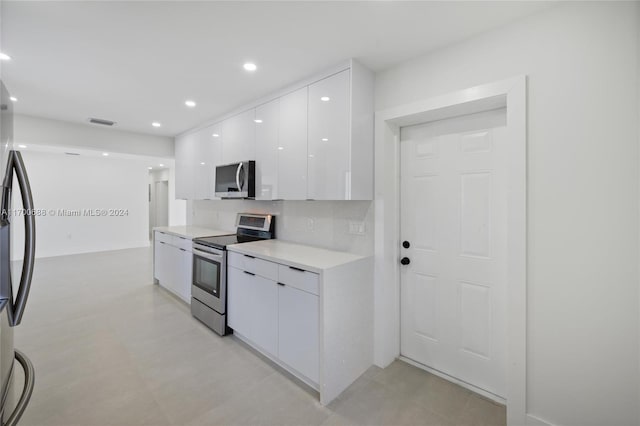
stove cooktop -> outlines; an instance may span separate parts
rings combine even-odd
[[[194,240],[194,244],[195,243],[201,244],[210,247],[217,248],[222,250],[226,250],[226,246],[241,243],[255,241],[265,239],[258,237],[254,236],[233,234],[231,235],[227,235],[211,237],[199,238]]]
[[[228,245],[274,238],[274,219],[273,215],[253,213],[238,213],[236,221],[236,225],[237,229],[235,234],[231,234],[211,237],[198,238],[193,240],[194,243],[221,250],[225,250]]]

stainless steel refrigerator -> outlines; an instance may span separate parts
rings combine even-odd
[[[17,424],[30,399],[34,383],[34,369],[28,358],[14,347],[14,330],[21,322],[29,293],[35,260],[35,216],[33,212],[33,201],[28,178],[21,154],[13,149],[13,111],[9,93],[0,80],[0,178],[2,178],[2,191],[0,203],[0,368],[1,392],[0,418],[2,426],[12,426]],[[19,221],[24,221],[24,253],[20,270],[14,277],[12,272],[11,239],[12,226]],[[15,384],[23,387],[19,393],[14,388],[16,368],[24,368],[24,383]],[[19,209],[12,205],[12,197],[18,195],[15,190],[19,190],[22,205]]]

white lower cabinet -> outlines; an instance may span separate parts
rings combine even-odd
[[[319,381],[319,335],[318,312],[319,300],[318,296],[287,285],[278,285],[278,358],[317,384]]]
[[[373,257],[365,257],[280,241],[274,239],[235,245],[229,248],[227,281],[228,297],[227,313],[229,325],[238,337],[304,382],[317,390],[321,404],[328,404],[347,388],[373,364]]]
[[[191,240],[155,231],[154,236],[154,277],[159,284],[176,295],[186,302],[190,304],[191,294],[192,270],[192,251],[190,250]]]
[[[180,248],[178,255],[180,259],[180,267],[177,269],[179,278],[176,281],[175,293],[184,300],[190,303],[191,295],[192,274],[193,266],[193,256],[192,251]]]
[[[314,383],[318,384],[319,374],[319,301],[317,295],[296,288],[304,285],[302,279],[309,275],[314,276],[317,284],[317,274],[305,271],[298,271],[300,282],[295,282],[280,271],[278,282],[249,271],[250,266],[244,270],[232,265],[242,265],[233,259],[235,254],[231,253],[227,276],[228,306],[228,324],[236,333],[249,340],[251,344],[271,355]],[[263,260],[257,260],[275,268],[264,268],[263,271],[274,270],[279,266],[281,270],[288,271],[288,267]]]
[[[227,283],[228,325],[236,332],[253,342],[256,346],[272,355],[277,355],[278,343],[277,337],[278,329],[278,291],[276,282],[258,275],[229,266],[227,272]]]

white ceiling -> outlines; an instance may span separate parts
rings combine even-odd
[[[2,51],[14,58],[2,64],[2,78],[18,101],[15,106],[18,113],[76,122],[86,122],[89,116],[113,120],[120,129],[160,135],[174,135],[244,104],[352,57],[376,71],[518,19],[548,6],[546,2],[339,2],[154,2],[144,1],[112,2],[2,1],[1,22]],[[258,71],[250,75],[242,69],[243,62],[251,60],[259,66]],[[194,99],[198,104],[194,110],[184,106],[185,99]],[[163,125],[159,130],[150,126],[151,121],[160,121]]]

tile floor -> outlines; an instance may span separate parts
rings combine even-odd
[[[400,361],[383,370],[373,366],[336,400],[327,407],[320,405],[312,391],[300,386],[281,371],[232,337],[220,338],[190,316],[188,307],[151,282],[151,251],[147,249],[126,250],[42,259],[38,259],[31,295],[22,325],[16,331],[16,346],[30,357],[36,367],[36,385],[31,402],[20,425],[314,425],[505,425],[505,409],[466,390]]]

